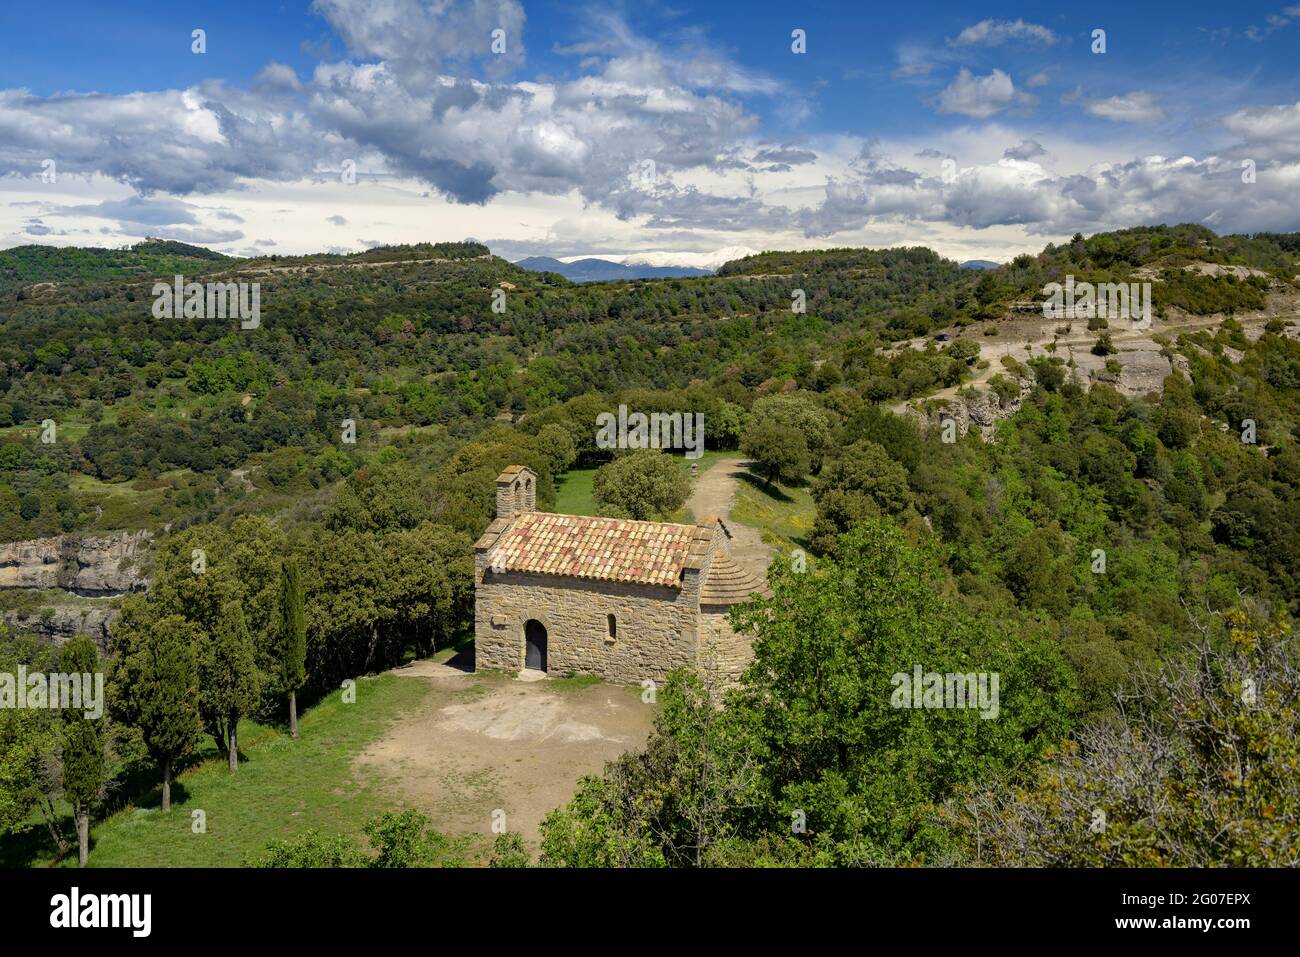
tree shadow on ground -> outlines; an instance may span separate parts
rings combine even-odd
[[[448,645],[439,650],[435,655],[435,660],[442,658],[444,664],[450,667],[468,673],[475,671],[475,642],[472,630],[466,630]],[[449,656],[443,658],[449,652]]]
[[[444,662],[447,666],[471,674],[475,669],[475,647],[471,641],[467,647],[460,648],[449,658]]]
[[[795,500],[778,486],[749,472],[736,472],[736,477],[758,491],[782,503],[791,503]]]

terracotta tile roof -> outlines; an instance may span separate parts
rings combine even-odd
[[[731,605],[746,602],[753,592],[770,598],[771,593],[769,588],[735,563],[728,553],[719,549],[710,563],[707,578],[701,588],[700,605]]]
[[[691,567],[698,568],[712,533],[708,527],[537,512],[520,513],[497,537],[488,557],[489,567],[506,570],[568,576],[581,578],[680,587],[682,570]]]

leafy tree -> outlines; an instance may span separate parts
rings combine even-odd
[[[1020,395],[1019,383],[1002,373],[997,373],[988,382],[990,388],[998,398],[1001,405],[1005,406]]]
[[[577,459],[577,449],[568,430],[558,423],[553,423],[545,426],[538,432],[536,440],[539,447],[546,456],[552,474],[557,475],[568,470]]]
[[[778,422],[768,419],[754,419],[747,427],[741,441],[741,451],[754,461],[757,471],[771,484],[778,482],[793,484],[802,482],[810,467],[810,457],[804,437],[799,433],[792,433]]]
[[[574,867],[613,866],[703,866],[734,837],[761,797],[755,757],[743,747],[717,705],[718,687],[706,670],[705,676],[683,669],[672,672],[660,695],[661,708],[655,719],[655,730],[643,751],[626,753],[608,766],[603,777],[584,779],[573,802],[547,816],[542,825],[542,865]]]
[[[746,863],[852,864],[913,861],[944,850],[950,839],[918,815],[918,809],[949,796],[957,785],[1024,764],[1067,731],[1078,703],[1071,675],[1053,642],[1037,634],[1019,635],[948,600],[935,551],[909,545],[896,525],[880,519],[845,535],[836,558],[820,563],[817,572],[800,574],[774,565],[772,595],[733,610],[734,626],[754,638],[755,659],[721,709],[698,676],[684,672],[669,677],[655,731],[644,750],[623,755],[599,777],[583,778],[572,801],[542,822],[542,866],[647,866]],[[958,707],[921,710],[897,706],[897,676],[911,676],[919,664],[926,672],[996,674],[1000,681],[996,710]]]
[[[914,422],[907,418],[891,414],[878,406],[868,405],[851,419],[846,428],[846,441],[840,444],[849,444],[859,439],[868,439],[882,446],[892,458],[910,472],[915,471],[921,463],[926,447],[926,443]]]
[[[737,449],[745,425],[746,413],[742,407],[724,399],[717,401],[717,409],[706,414],[706,427],[709,444],[718,449]]]
[[[1157,421],[1158,438],[1169,448],[1176,449],[1188,447],[1195,439],[1199,426],[1197,414],[1191,410],[1165,405],[1160,411]]]
[[[755,401],[750,412],[750,427],[764,423],[771,423],[778,426],[791,436],[796,435],[801,436],[808,455],[810,468],[814,473],[820,470],[823,458],[831,445],[831,421],[826,411],[807,395],[796,393],[767,396]]]
[[[946,351],[950,358],[967,366],[973,365],[980,355],[980,346],[974,339],[962,338],[953,342]]]
[[[1059,529],[1043,527],[1029,531],[1010,552],[1003,571],[1003,577],[1008,587],[1025,607],[1046,609],[1057,617],[1063,617],[1072,604],[1073,584],[1070,550]]]
[[[46,788],[41,785],[45,778],[45,769],[54,751],[54,741],[48,724],[36,709],[0,708],[0,835],[21,828],[31,813],[45,801]]]
[[[246,630],[249,635],[257,689],[277,690],[281,623],[282,563],[286,549],[283,533],[261,516],[241,516],[227,527],[216,524],[194,526],[168,536],[160,545],[154,563],[154,579],[139,620],[178,615],[200,627],[201,647],[195,650],[200,672],[200,705],[208,692],[214,636],[230,625],[225,616],[231,602],[239,605]],[[219,749],[225,752],[230,740],[222,712],[204,707],[203,721]]]
[[[387,813],[367,823],[363,829],[378,854],[369,866],[377,868],[464,867],[465,840],[451,839],[433,829],[428,818],[414,809],[407,809],[399,814]]]
[[[58,757],[60,722],[47,709],[4,707],[0,709],[0,834],[24,830],[32,813],[38,810],[60,855],[66,852],[68,844],[60,827],[60,818],[54,807],[53,798],[59,787]],[[4,624],[0,621],[0,673],[16,675],[19,664],[26,664],[29,673],[40,672],[48,673],[59,670],[60,653],[43,639],[23,635],[11,636]]]
[[[668,515],[683,505],[689,492],[689,483],[676,461],[669,455],[657,449],[641,449],[620,456],[598,469],[593,484],[593,497],[598,504],[614,508],[637,520],[656,519]]]
[[[472,542],[469,537],[437,524],[426,523],[414,529],[385,536],[379,543],[380,559],[386,571],[381,592],[385,612],[380,621],[398,638],[413,644],[417,654],[426,655],[451,642],[473,613],[473,575]]]
[[[1102,333],[1092,347],[1091,352],[1096,355],[1101,356],[1106,356],[1114,354],[1118,351],[1114,345],[1109,333]]]
[[[626,754],[609,766],[602,776],[588,775],[580,779],[574,796],[565,807],[548,813],[541,825],[542,841],[539,865],[543,867],[606,867],[627,868],[662,867],[666,864],[664,854],[650,830],[641,805],[654,795],[643,796],[629,776],[634,770]]]
[[[433,517],[430,505],[431,498],[426,483],[408,463],[398,462],[359,469],[352,473],[330,505],[325,517],[325,524],[336,531],[348,528],[364,531],[384,531],[413,527]]]
[[[274,840],[268,843],[262,854],[248,856],[243,862],[243,866],[259,868],[347,868],[367,866],[368,860],[353,840],[343,835],[325,835],[314,828],[295,838]]]
[[[773,579],[774,596],[737,607],[732,616],[741,632],[753,635],[755,659],[727,708],[750,736],[750,747],[763,757],[760,772],[767,788],[766,820],[788,822],[796,811],[806,819],[808,840],[831,851],[840,863],[907,860],[933,845],[914,815],[917,806],[945,797],[955,785],[1032,758],[1066,731],[1078,703],[1071,675],[1051,641],[1013,634],[992,620],[974,616],[941,596],[945,589],[934,549],[910,546],[894,524],[881,520],[867,523],[841,539],[838,558],[822,561],[816,574],[797,574],[778,566]],[[895,695],[899,675],[911,676],[918,665],[925,673],[998,675],[1000,691],[996,717],[970,707],[927,709],[900,708]]]
[[[531,866],[532,859],[520,835],[515,832],[504,832],[495,838],[489,867],[498,868],[525,868]]]
[[[1058,392],[1066,382],[1066,368],[1063,360],[1055,356],[1037,356],[1029,360],[1029,366],[1032,370],[1037,384],[1044,390],[1048,392]]]
[[[1259,610],[1235,609],[1226,616],[1227,634],[1205,625],[1194,650],[1158,671],[1142,670],[1117,698],[1119,717],[1093,720],[1048,755],[1027,786],[1007,777],[973,785],[946,805],[944,817],[971,863],[998,866],[1270,867],[1297,864],[1296,836],[1300,827],[1300,713],[1300,669],[1289,621],[1267,618]]]
[[[818,510],[812,533],[812,545],[816,551],[827,553],[833,551],[840,535],[855,526],[882,514],[897,515],[909,507],[911,500],[907,471],[890,457],[882,446],[865,439],[847,447],[841,456],[831,460],[814,483],[812,493]]]

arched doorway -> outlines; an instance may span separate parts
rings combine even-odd
[[[534,619],[526,621],[525,630],[525,668],[546,672],[547,668],[547,632],[545,626],[540,622]]]

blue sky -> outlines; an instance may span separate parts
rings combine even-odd
[[[891,4],[754,2],[588,4],[477,0],[337,0],[168,4],[128,2],[12,4],[0,8],[0,245],[38,242],[116,245],[150,235],[173,235],[232,252],[293,252],[474,236],[514,259],[526,254],[703,257],[718,249],[924,243],[958,258],[1002,258],[1071,233],[1155,221],[1202,221],[1221,231],[1300,228],[1300,3]],[[191,30],[206,31],[207,52],[191,52]],[[504,29],[505,55],[490,50],[492,29]],[[806,53],[791,50],[793,29],[806,30]],[[1105,30],[1106,52],[1092,50],[1094,29]],[[39,175],[50,161],[58,178]]]

